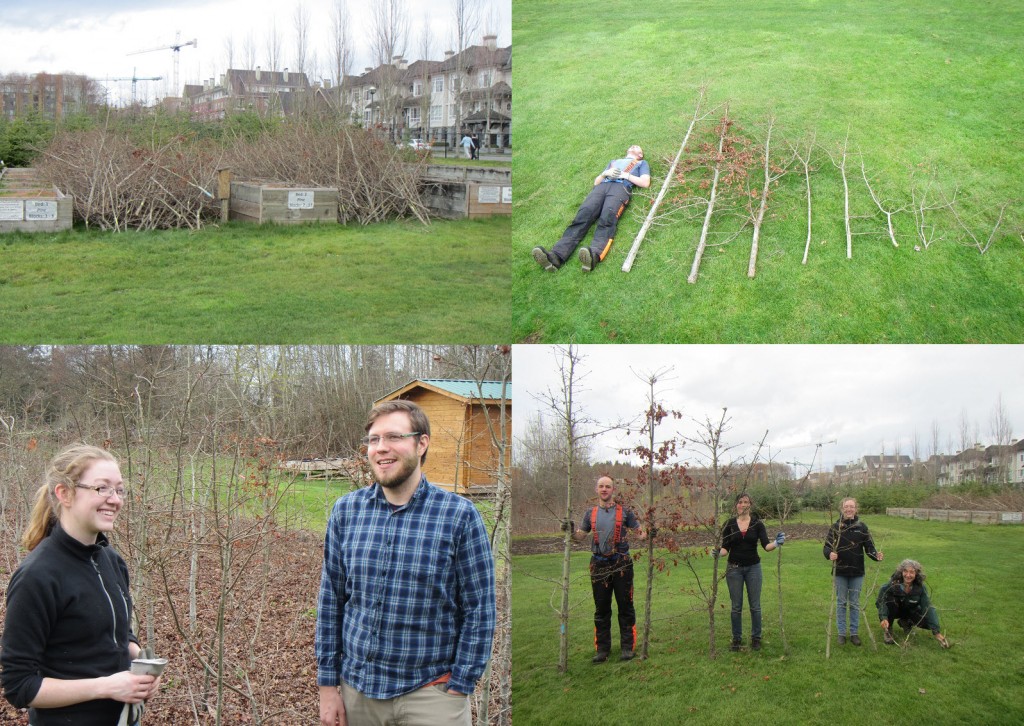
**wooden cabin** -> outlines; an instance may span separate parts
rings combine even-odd
[[[429,418],[431,426],[431,440],[423,471],[429,481],[446,489],[470,496],[481,496],[494,492],[498,452],[494,445],[487,421],[491,421],[495,432],[499,432],[502,397],[502,382],[490,381],[418,379],[380,398],[376,403],[398,399],[409,400],[420,406]],[[509,382],[503,391],[506,416],[506,467],[510,466],[511,440],[512,388]]]

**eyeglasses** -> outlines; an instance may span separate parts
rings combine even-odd
[[[88,489],[97,493],[100,497],[105,499],[110,497],[112,494],[116,494],[122,500],[126,499],[127,491],[125,487],[112,487],[108,485],[99,485],[95,486],[76,484],[76,488]]]
[[[408,438],[423,435],[419,432],[403,433],[405,434],[393,433],[388,433],[381,436],[375,435],[365,437],[360,441],[364,446],[371,447],[376,447],[380,445],[382,441],[388,444],[397,444],[402,440]]]

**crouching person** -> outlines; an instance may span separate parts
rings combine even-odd
[[[950,643],[941,632],[937,612],[931,604],[927,589],[924,584],[926,577],[919,562],[909,559],[904,559],[888,582],[880,590],[876,600],[884,642],[891,645],[896,643],[892,633],[892,623],[897,621],[906,636],[914,627],[927,627],[932,633],[943,648],[950,648]]]

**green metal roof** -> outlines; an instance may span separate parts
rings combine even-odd
[[[479,382],[472,380],[430,379],[416,379],[422,382],[464,398],[500,399],[502,395],[502,381],[485,381]],[[510,381],[505,387],[505,400],[512,400],[512,385]]]

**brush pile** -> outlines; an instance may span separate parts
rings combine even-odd
[[[75,215],[87,225],[115,231],[181,228],[198,229],[204,222],[217,217],[219,206],[215,199],[215,178],[219,160],[208,143],[205,148],[181,135],[160,144],[138,145],[124,133],[95,130],[59,133],[44,151],[38,166],[42,175],[63,191],[74,196]]]
[[[137,131],[98,129],[60,132],[43,152],[37,165],[43,176],[63,191],[74,196],[76,217],[87,225],[115,231],[183,228],[196,229],[219,220],[220,201],[216,199],[216,170],[229,167],[235,179],[262,179],[291,184],[338,188],[339,222],[367,224],[398,218],[414,217],[428,225],[429,215],[420,195],[424,158],[410,158],[377,135],[367,130],[295,120],[251,137],[235,137],[227,140],[201,139],[192,134],[178,134],[166,140],[139,142]]]

